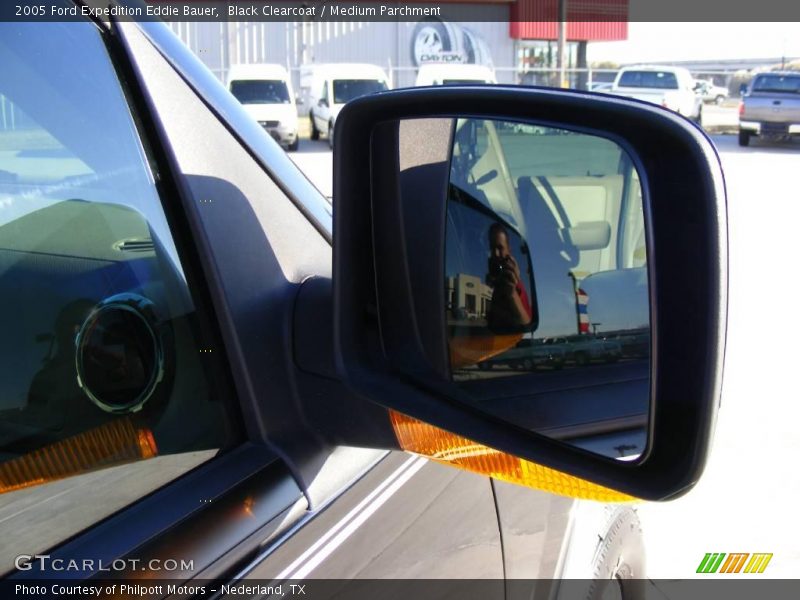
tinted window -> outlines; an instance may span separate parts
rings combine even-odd
[[[446,79],[441,82],[445,85],[471,84],[482,83],[487,83],[483,80],[477,79]]]
[[[343,104],[361,96],[377,92],[386,90],[387,86],[383,81],[358,79],[346,80],[341,79],[333,81],[333,95],[335,104]]]
[[[240,80],[231,82],[231,93],[243,104],[285,104],[290,103],[290,98],[286,83],[280,80]]]
[[[777,92],[800,93],[800,76],[763,75],[756,78],[753,87],[753,91],[764,92]]]
[[[6,24],[0,24],[0,221],[0,437],[0,493],[0,518],[5,534],[0,541],[0,572],[9,568],[16,553],[44,551],[213,456],[218,449],[233,443],[234,430],[222,399],[228,396],[210,381],[217,354],[203,332],[209,329],[201,320],[157,190],[155,178],[115,72],[96,27],[80,23]]]
[[[651,71],[627,71],[622,74],[618,85],[621,87],[635,87],[648,88],[671,89],[678,89],[678,83],[675,74],[671,72]]]

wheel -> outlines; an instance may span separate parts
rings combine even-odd
[[[751,136],[750,132],[740,130],[738,136],[738,142],[739,146],[746,147],[750,144],[750,137]]]
[[[287,147],[288,151],[294,152],[298,150],[299,146],[299,137],[296,137],[294,142],[292,143]]]
[[[333,149],[334,143],[334,124],[333,120],[331,120],[328,125],[329,129],[328,130],[328,139],[330,148]]]
[[[527,358],[522,361],[522,368],[526,371],[533,371],[535,366],[531,358]]]
[[[584,352],[580,352],[575,354],[575,361],[577,365],[582,367],[584,366],[588,366],[590,361],[588,355]]]
[[[478,363],[478,368],[481,370],[487,371],[492,369],[492,363],[485,361]]]
[[[725,98],[723,95],[720,95],[716,96],[714,101],[716,105],[720,105],[724,102]]]
[[[439,55],[443,52],[452,52],[455,40],[452,39],[453,28],[444,23],[432,18],[418,22],[411,35],[411,59],[413,65],[418,66],[427,60],[430,60],[429,56],[434,56]]]
[[[594,570],[587,600],[619,597],[625,600],[636,600],[645,598],[645,550],[639,517],[635,510],[626,506],[613,509],[609,519],[609,524],[596,549],[593,562]]]
[[[314,121],[313,113],[309,113],[309,116],[311,124],[311,132],[310,136],[312,140],[319,140],[320,133],[315,124],[315,119]]]

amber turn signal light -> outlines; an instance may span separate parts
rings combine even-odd
[[[636,501],[634,497],[526,460],[496,450],[394,411],[390,411],[390,419],[399,443],[403,450],[424,456],[438,462],[497,479],[569,497],[604,502],[623,502]]]

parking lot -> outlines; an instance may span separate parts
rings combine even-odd
[[[800,551],[796,540],[797,502],[800,492],[800,474],[792,460],[800,451],[800,437],[797,433],[800,411],[794,377],[798,352],[794,345],[794,302],[798,289],[795,273],[789,268],[798,252],[794,244],[800,212],[797,196],[799,143],[780,144],[755,140],[750,148],[740,148],[734,135],[712,134],[725,170],[729,208],[730,260],[729,325],[723,394],[713,451],[705,475],[690,495],[668,503],[639,505],[648,553],[648,575],[656,580],[692,577],[705,552],[766,552],[775,554],[763,577],[795,577],[800,570]],[[332,196],[332,157],[326,141],[302,140],[299,152],[290,156],[326,196]],[[735,107],[706,107],[705,120],[712,130],[731,130],[735,125]]]

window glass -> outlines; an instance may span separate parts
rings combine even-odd
[[[636,87],[649,88],[672,89],[678,89],[678,82],[675,74],[671,72],[651,71],[626,71],[620,76],[619,87]]]
[[[343,104],[359,97],[373,93],[386,90],[387,86],[383,81],[373,80],[362,80],[358,79],[348,80],[340,80],[333,80],[333,95],[335,104]]]
[[[131,113],[97,29],[88,23],[0,24],[0,225],[0,404],[0,518],[5,532],[0,543],[0,572],[11,567],[13,554],[47,549],[199,464],[233,441],[235,430],[220,391],[213,391],[207,374],[214,371],[215,356],[205,339],[192,295]],[[47,502],[46,521],[39,507]],[[98,469],[137,462],[102,472]]]
[[[511,256],[516,289],[505,313],[516,317],[518,346],[502,354],[494,347],[482,358],[474,352],[451,361],[457,381],[478,377],[521,374],[541,367],[544,371],[619,362],[632,363],[649,358],[649,308],[644,217],[639,176],[626,152],[617,143],[601,137],[538,125],[461,118],[456,124],[451,166],[445,266],[449,323],[461,338],[467,336],[474,347],[482,325],[489,326],[492,341],[511,330],[493,325],[498,309],[491,279],[503,279],[502,265],[495,267],[494,231],[501,226],[506,249],[499,254]],[[549,346],[538,354],[528,351],[541,345]]]
[[[777,92],[800,93],[800,76],[763,75],[761,75],[754,82],[753,90],[759,92]]]
[[[286,104],[291,103],[288,90],[285,82],[280,80],[241,80],[231,82],[231,93],[243,104]]]

